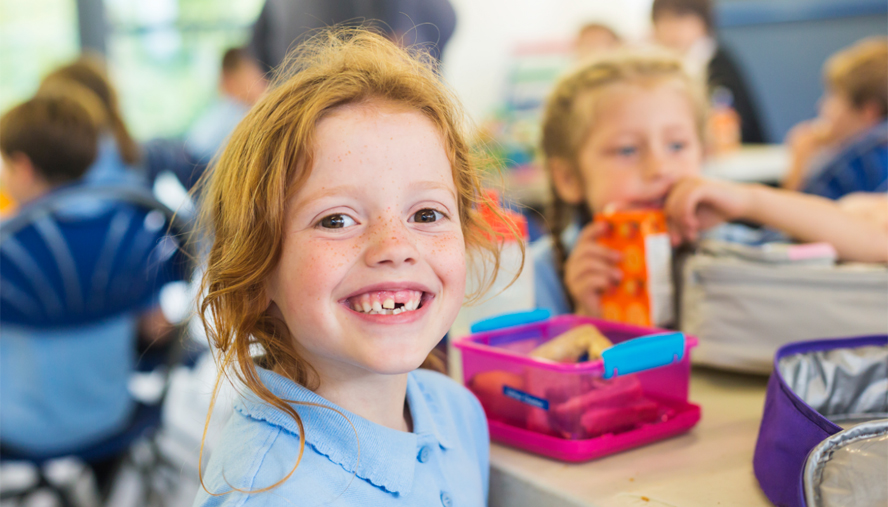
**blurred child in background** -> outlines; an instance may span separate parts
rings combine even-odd
[[[598,54],[603,51],[615,49],[621,45],[622,41],[618,34],[610,27],[605,24],[597,22],[591,22],[583,25],[580,30],[575,41],[575,51],[577,58],[581,60]]]
[[[764,143],[765,138],[758,110],[740,69],[728,51],[717,41],[712,0],[654,0],[652,6],[653,33],[656,42],[679,53],[690,72],[706,77],[710,95],[719,102],[729,101],[721,106],[733,107],[740,119],[740,140],[744,143]]]
[[[791,170],[784,182],[784,187],[835,199],[854,192],[888,191],[888,83],[888,38],[879,37],[864,40],[833,55],[824,65],[825,94],[819,103],[819,117],[798,124],[790,131],[787,140],[792,156]]]
[[[73,95],[54,94],[46,96],[39,95],[13,108],[0,118],[0,152],[4,166],[0,172],[0,183],[6,192],[22,207],[49,194],[59,187],[65,186],[80,179],[96,158],[98,138],[97,118],[102,118],[101,113],[89,110],[84,104],[84,96],[75,99]]]
[[[553,204],[550,219],[551,237],[543,238],[531,247],[536,279],[537,306],[550,309],[555,314],[575,312],[591,316],[599,315],[599,294],[620,280],[619,253],[599,245],[595,239],[604,232],[601,224],[592,224],[592,216],[609,208],[661,208],[670,189],[680,178],[699,173],[703,156],[703,132],[707,112],[705,92],[702,83],[686,73],[679,59],[664,54],[619,51],[588,62],[561,80],[549,98],[543,120],[542,149],[553,192]]]
[[[240,121],[263,94],[267,87],[267,82],[258,62],[243,48],[231,48],[224,53],[221,63],[221,69],[219,81],[219,96],[192,126],[186,138],[186,148],[193,157],[203,163],[208,163],[217,152]]]
[[[563,78],[550,96],[544,117],[542,147],[554,195],[550,223],[552,234],[531,246],[536,280],[537,305],[558,314],[573,312],[591,316],[600,315],[600,294],[619,283],[623,274],[617,266],[622,255],[597,243],[597,238],[605,233],[605,224],[592,222],[593,215],[609,210],[664,209],[669,220],[674,244],[698,239],[700,232],[728,220],[750,220],[777,229],[800,241],[830,241],[843,259],[882,262],[888,257],[888,234],[872,220],[842,210],[836,203],[816,196],[805,196],[789,191],[709,180],[699,177],[703,158],[703,139],[706,120],[706,101],[701,83],[684,71],[681,61],[661,53],[619,52],[589,62]]]
[[[84,55],[75,61],[59,68],[52,72],[43,79],[38,90],[38,95],[47,90],[63,88],[69,83],[75,83],[90,90],[99,100],[103,108],[102,115],[104,121],[100,127],[100,135],[97,158],[84,176],[86,182],[98,184],[117,184],[143,186],[147,184],[139,166],[140,158],[139,146],[130,133],[123,120],[116,93],[108,77],[103,61],[98,56]]]
[[[37,96],[12,108],[0,118],[0,155],[3,163],[0,178],[3,187],[20,205],[18,213],[53,198],[54,193],[80,180],[96,157],[99,129],[94,115],[74,95],[64,96],[60,93],[49,96]],[[0,343],[0,397],[3,401],[3,408],[0,412],[0,425],[3,429],[0,446],[4,454],[11,450],[26,454],[41,454],[79,445],[106,430],[113,431],[120,422],[118,406],[95,417],[90,410],[108,401],[117,402],[116,393],[107,387],[109,378],[102,378],[91,407],[59,395],[57,389],[45,388],[53,379],[40,375],[45,372],[36,366],[59,360],[58,356],[46,355],[44,345],[53,345],[51,340],[22,338],[14,326],[4,327],[4,336]],[[70,419],[63,416],[85,412],[87,416]],[[28,253],[22,252],[18,257],[34,263]],[[72,351],[66,346],[57,347],[63,353]],[[40,376],[36,381],[27,375]],[[19,243],[19,250],[28,247]],[[70,368],[52,368],[66,371]],[[90,424],[77,424],[85,420]]]

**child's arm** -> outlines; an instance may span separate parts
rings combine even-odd
[[[888,232],[874,221],[843,211],[836,202],[825,198],[757,185],[748,185],[697,178],[686,178],[674,186],[666,202],[665,211],[672,227],[671,234],[674,242],[696,239],[699,232],[727,220],[747,220],[780,230],[798,240],[806,242],[824,241],[833,245],[843,260],[870,262],[888,262]]]
[[[845,196],[837,201],[838,205],[846,212],[864,219],[873,221],[884,230],[888,233],[888,195],[884,192],[857,192]]]

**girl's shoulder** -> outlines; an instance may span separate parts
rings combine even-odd
[[[336,471],[324,460],[320,460],[310,446],[301,447],[299,436],[278,425],[265,420],[253,413],[246,413],[237,403],[235,409],[222,432],[215,440],[218,444],[211,453],[209,462],[203,470],[203,477],[206,490],[200,489],[194,503],[195,507],[223,506],[228,507],[248,507],[290,505],[288,501],[282,500],[294,495],[294,491],[310,486],[316,498],[334,498],[338,492],[331,482],[322,477]],[[298,470],[280,485],[262,493],[250,493],[273,485],[288,476],[296,466],[296,459],[300,459]],[[305,502],[311,498],[301,498]]]

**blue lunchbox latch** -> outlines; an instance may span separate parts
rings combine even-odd
[[[685,351],[685,335],[680,332],[674,332],[645,336],[625,341],[603,351],[602,356],[605,371],[603,377],[607,379],[612,377],[646,370],[678,362],[683,359]]]
[[[540,309],[500,315],[475,322],[470,326],[471,334],[492,331],[504,328],[528,324],[545,320],[551,316],[551,312],[547,309]]]

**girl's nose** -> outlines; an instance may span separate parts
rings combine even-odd
[[[669,164],[665,153],[659,152],[655,150],[649,150],[644,162],[644,173],[646,178],[652,180],[658,180],[670,175]]]
[[[369,232],[369,244],[365,254],[366,263],[370,266],[387,266],[396,267],[406,264],[413,264],[417,262],[419,254],[407,224],[395,217],[380,218]]]

